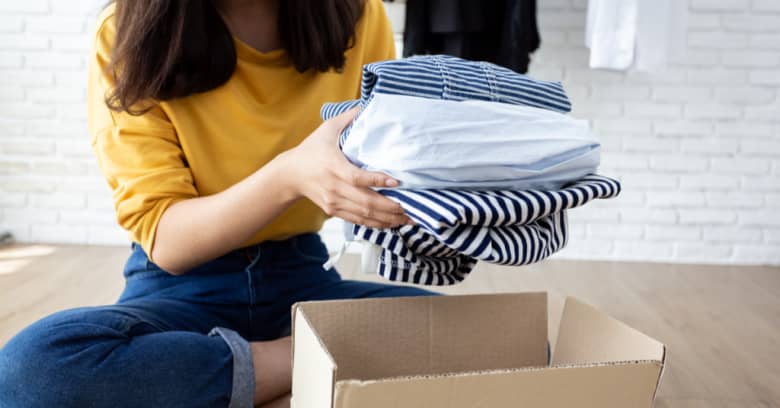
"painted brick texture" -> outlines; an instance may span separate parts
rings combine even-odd
[[[543,79],[563,81],[574,103],[573,116],[590,120],[604,147],[602,173],[622,179],[626,192],[618,199],[594,203],[571,212],[572,236],[568,247],[557,258],[753,264],[780,264],[780,94],[780,0],[689,0],[688,31],[681,41],[686,51],[661,72],[619,72],[588,69],[588,53],[582,44],[586,10],[583,0],[539,0],[539,20],[543,46],[534,56],[529,75]],[[85,60],[94,19],[104,1],[90,0],[0,1],[0,230],[10,230],[19,241],[127,245],[127,235],[115,224],[110,193],[92,157],[85,125]],[[322,233],[330,247],[338,244],[341,228],[337,221],[328,222]],[[387,5],[399,39],[403,21],[403,2]]]

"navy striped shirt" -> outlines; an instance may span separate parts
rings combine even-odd
[[[479,100],[529,106],[565,113],[571,112],[571,104],[560,82],[552,82],[533,79],[503,67],[487,62],[470,61],[447,55],[412,56],[404,59],[383,61],[364,65],[363,70],[360,99],[352,101],[325,104],[321,110],[321,116],[326,119],[334,116],[355,106],[366,106],[374,93],[381,93],[460,101],[467,100]],[[342,144],[348,133],[348,129],[342,133]]]
[[[564,247],[568,236],[567,219],[565,210],[581,206],[594,199],[616,197],[620,192],[621,187],[617,180],[592,174],[559,190],[490,191],[381,189],[380,193],[399,203],[416,225],[387,229],[377,229],[358,225],[352,226],[355,238],[379,245],[382,249],[377,268],[378,274],[390,280],[429,285],[448,285],[462,281],[470,272],[478,260],[505,265],[525,265],[541,261]]]

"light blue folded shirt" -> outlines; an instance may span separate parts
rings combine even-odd
[[[600,157],[600,144],[589,130],[586,122],[573,119],[564,114],[570,110],[570,103],[560,83],[537,80],[490,63],[469,61],[449,56],[422,56],[397,60],[385,61],[364,65],[361,99],[323,105],[321,115],[325,120],[358,105],[362,108],[355,121],[341,135],[340,146],[347,157],[355,164],[365,169],[385,172],[401,181],[401,188],[420,189],[454,188],[461,189],[553,189],[596,172]]]
[[[352,125],[341,147],[345,155],[355,164],[368,170],[384,172],[401,181],[401,188],[418,189],[456,188],[461,189],[554,189],[595,172],[599,164],[600,146],[586,123],[554,111],[526,106],[483,101],[463,101],[439,100],[410,96],[376,93]]]

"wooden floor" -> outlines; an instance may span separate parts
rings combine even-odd
[[[551,314],[558,310],[564,295],[576,296],[668,345],[668,366],[661,385],[657,407],[714,408],[737,408],[780,407],[780,267],[733,267],[636,263],[548,261],[530,267],[510,268],[481,265],[464,284],[443,289],[447,293],[476,293],[530,291],[549,291],[551,298]],[[76,306],[112,303],[122,288],[121,270],[130,248],[32,245],[0,248],[0,345],[4,344],[13,334],[36,319],[58,310]],[[358,258],[349,256],[341,261],[339,269],[346,278],[379,279],[372,276],[356,275]],[[557,320],[551,320],[551,337],[555,337]]]

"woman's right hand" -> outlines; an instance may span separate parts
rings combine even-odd
[[[356,224],[377,228],[387,228],[412,223],[399,204],[374,191],[370,187],[395,187],[399,185],[398,181],[381,172],[371,172],[360,169],[349,162],[338,147],[338,139],[341,132],[354,118],[358,111],[357,107],[324,122],[298,146],[279,155],[276,160],[285,168],[282,173],[295,196],[308,198],[331,216],[335,216]]]

